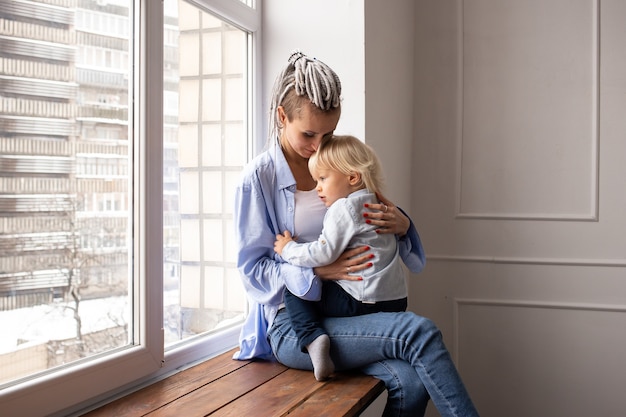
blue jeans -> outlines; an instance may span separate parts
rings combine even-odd
[[[332,281],[323,281],[321,301],[310,301],[302,299],[292,294],[289,290],[285,288],[284,297],[285,307],[291,320],[293,330],[298,338],[301,351],[306,352],[306,347],[318,337],[326,333],[321,322],[324,317],[341,317],[354,316],[380,312],[396,312],[405,311],[407,307],[407,298],[371,303],[364,303],[355,299],[338,284]]]
[[[337,370],[360,369],[365,373],[383,380],[388,390],[388,399],[383,417],[423,416],[430,397],[442,417],[470,417],[478,415],[444,344],[440,332],[432,321],[409,312],[394,313],[378,313],[352,317],[326,317],[322,322],[331,340],[331,356]],[[269,332],[269,338],[274,354],[279,362],[293,368],[311,370],[312,366],[309,355],[302,352],[286,311],[280,310]]]

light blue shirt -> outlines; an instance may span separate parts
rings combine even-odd
[[[376,233],[376,226],[366,223],[363,218],[363,207],[365,203],[377,203],[376,195],[364,189],[351,193],[348,197],[336,200],[328,209],[324,218],[322,233],[316,241],[305,243],[289,242],[283,249],[281,257],[290,264],[306,267],[314,267],[328,265],[335,261],[347,249],[369,245],[371,253],[375,255],[373,266],[358,272],[363,281],[338,280],[338,284],[355,299],[365,302],[375,302],[401,299],[407,296],[405,273],[399,254],[396,235]],[[422,266],[421,262],[416,266],[420,271]]]
[[[275,235],[287,230],[294,234],[294,211],[296,183],[280,147],[274,145],[259,155],[245,167],[235,193],[234,220],[237,249],[237,264],[249,302],[249,313],[242,328],[240,336],[240,350],[234,355],[234,359],[249,359],[253,358],[274,359],[267,337],[267,333],[283,301],[283,294],[285,286],[295,295],[308,300],[319,300],[321,293],[321,281],[313,272],[312,268],[295,266],[285,262],[274,252]],[[399,252],[402,259],[413,272],[420,272],[425,262],[424,251],[417,231],[412,221],[408,233],[399,240]]]

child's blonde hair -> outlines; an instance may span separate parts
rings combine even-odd
[[[312,172],[318,169],[330,169],[341,173],[347,175],[354,172],[360,174],[363,186],[373,193],[381,192],[383,187],[383,176],[382,167],[376,154],[372,148],[353,136],[347,135],[334,135],[323,140],[317,150],[309,159],[309,168]]]

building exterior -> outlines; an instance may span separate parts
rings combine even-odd
[[[0,310],[27,307],[70,296],[90,297],[121,294],[128,292],[129,160],[128,54],[128,8],[111,2],[80,0],[0,1]]]

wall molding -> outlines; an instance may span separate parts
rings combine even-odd
[[[456,138],[457,148],[456,167],[457,173],[455,186],[456,190],[456,206],[455,219],[538,221],[598,222],[599,216],[599,178],[600,154],[599,150],[600,136],[600,21],[600,0],[593,0],[591,4],[590,18],[592,27],[590,59],[591,63],[591,87],[592,93],[590,98],[591,110],[590,119],[591,127],[589,148],[590,167],[589,172],[590,178],[590,189],[584,191],[589,194],[589,212],[571,213],[559,212],[502,212],[465,209],[463,203],[464,136],[465,129],[464,123],[465,78],[464,74],[465,57],[465,33],[463,29],[466,25],[465,18],[465,1],[461,0],[458,8],[457,17],[460,30],[458,36],[458,63],[457,80],[459,87],[457,101],[457,125]]]
[[[457,255],[436,254],[427,256],[427,261],[438,262],[480,263],[493,264],[508,264],[531,265],[575,266],[598,267],[615,267],[622,268],[626,267],[626,259],[585,259],[555,258],[512,257],[467,256]]]
[[[456,364],[459,366],[460,314],[461,306],[508,307],[523,308],[561,310],[602,312],[613,313],[626,313],[626,305],[618,304],[608,304],[577,302],[540,301],[503,299],[485,299],[452,297],[453,311],[452,317],[453,323],[453,348],[451,353]]]

